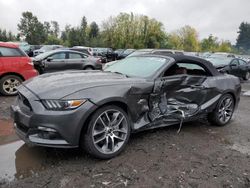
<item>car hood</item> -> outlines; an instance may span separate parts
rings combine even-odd
[[[41,75],[27,81],[23,83],[23,87],[27,88],[29,90],[39,98],[42,99],[60,99],[66,96],[81,90],[85,90],[90,88],[99,87],[103,87],[113,85],[127,85],[129,86],[134,83],[139,82],[144,83],[146,79],[136,78],[129,78],[124,75],[110,72],[96,71],[63,71],[65,72],[60,72],[48,74]]]
[[[34,52],[45,52],[45,50],[39,49],[38,50],[34,50]]]
[[[216,69],[220,69],[226,67],[228,65],[224,64],[219,64],[221,65],[214,65]]]

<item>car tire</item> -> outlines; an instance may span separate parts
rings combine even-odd
[[[250,76],[250,72],[246,72],[245,76],[242,78],[245,80],[249,80]]]
[[[232,95],[230,94],[224,94],[219,100],[215,108],[212,112],[208,114],[208,121],[212,124],[210,125],[223,126],[229,123],[232,117],[234,112],[235,102],[235,101]]]
[[[112,105],[102,107],[95,112],[91,117],[89,122],[87,130],[82,137],[81,144],[84,150],[92,156],[101,159],[109,159],[114,157],[118,155],[123,150],[127,143],[129,139],[131,131],[129,118],[126,112],[121,108],[117,106]]]
[[[91,66],[88,66],[83,69],[85,70],[93,70],[95,69]]]
[[[0,79],[0,93],[7,96],[12,96],[17,94],[17,87],[21,84],[23,80],[18,76],[14,75],[7,75]]]

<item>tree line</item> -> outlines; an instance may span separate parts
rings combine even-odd
[[[211,35],[199,41],[198,33],[196,29],[188,25],[168,34],[164,28],[162,23],[154,19],[144,15],[139,15],[131,13],[121,13],[116,16],[112,16],[103,21],[100,26],[95,22],[88,23],[85,16],[82,17],[78,26],[66,25],[62,31],[57,21],[46,21],[42,23],[33,13],[28,11],[23,13],[20,22],[17,26],[19,33],[16,35],[0,28],[0,41],[11,41],[23,39],[30,44],[60,44],[66,46],[72,46],[109,47],[117,49],[120,48],[162,48],[175,49],[187,51],[233,52],[250,53],[250,24],[245,22],[240,24],[236,46],[234,46],[228,41],[219,40],[216,36]]]

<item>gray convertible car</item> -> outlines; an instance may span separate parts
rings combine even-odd
[[[240,99],[241,88],[239,79],[231,75],[225,75],[218,72],[209,61],[198,58],[182,55],[158,55],[146,54],[127,58],[112,65],[103,71],[74,71],[60,72],[42,75],[23,83],[18,89],[19,94],[16,103],[11,108],[14,121],[14,126],[19,137],[29,144],[34,145],[52,147],[80,147],[84,149],[94,157],[105,159],[111,158],[119,154],[127,144],[131,133],[139,131],[177,124],[181,126],[183,122],[192,121],[206,117],[214,125],[223,126],[229,122]]]

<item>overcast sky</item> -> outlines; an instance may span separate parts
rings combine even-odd
[[[61,30],[67,24],[74,26],[78,25],[82,16],[86,16],[89,23],[95,20],[99,25],[105,19],[112,15],[114,16],[122,12],[144,14],[154,18],[163,23],[167,32],[173,31],[183,26],[188,25],[196,28],[199,33],[199,38],[207,37],[210,33],[222,39],[229,40],[234,44],[237,37],[237,31],[239,26],[242,21],[250,22],[250,0],[0,0],[0,28],[10,30],[16,33],[17,31],[17,23],[19,23],[22,11],[30,11],[37,16],[40,21],[49,21],[54,20],[59,22]]]

